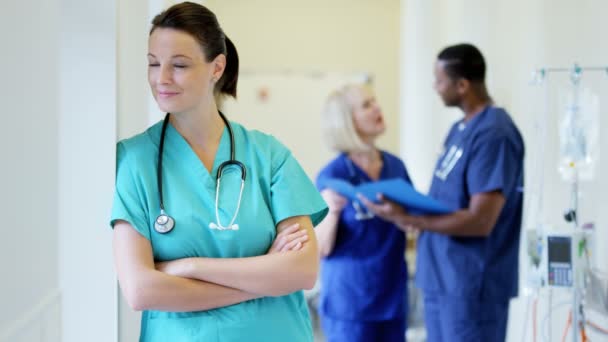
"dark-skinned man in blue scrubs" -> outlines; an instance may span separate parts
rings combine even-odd
[[[485,84],[485,61],[480,51],[471,44],[459,44],[442,49],[435,64],[435,89],[447,107],[459,107],[465,116],[453,124],[444,142],[444,150],[436,164],[429,196],[452,208],[454,212],[444,215],[424,216],[412,216],[403,208],[379,195],[377,204],[361,199],[374,213],[404,229],[416,227],[421,230],[418,245],[416,280],[424,295],[425,317],[429,342],[442,342],[505,341],[509,300],[518,294],[518,251],[522,216],[524,143],[519,131],[507,112],[502,108],[494,106]]]

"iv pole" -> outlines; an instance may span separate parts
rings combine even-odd
[[[580,81],[583,71],[604,71],[608,74],[608,67],[580,67],[576,62],[572,68],[542,68],[535,71],[534,76],[535,83],[540,84],[544,82],[548,73],[563,72],[570,72],[570,80],[573,86],[573,102],[571,110],[573,111],[574,115],[578,115],[580,108],[579,102],[580,100]],[[582,338],[582,342],[586,342],[584,309],[581,300],[583,283],[582,279],[578,279],[580,276],[580,272],[575,272],[575,276],[573,284],[571,317],[572,327],[572,342],[578,342],[578,334],[581,333]],[[574,174],[572,179],[571,190],[570,208],[564,215],[565,220],[572,223],[574,231],[579,228],[578,211],[579,194],[578,191],[579,176],[577,166],[574,162],[570,162],[569,166],[572,170]]]

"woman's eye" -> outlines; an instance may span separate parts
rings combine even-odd
[[[188,67],[185,65],[177,64],[173,66],[176,68],[184,68]]]
[[[157,67],[160,65],[157,63],[149,63],[149,67]]]

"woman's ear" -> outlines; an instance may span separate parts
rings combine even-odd
[[[226,56],[222,54],[218,54],[212,62],[212,77],[216,83],[220,78],[221,78],[225,69],[226,65]]]

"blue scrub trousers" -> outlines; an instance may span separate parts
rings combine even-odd
[[[327,342],[373,342],[377,341],[388,342],[405,342],[405,322],[403,319],[399,320],[379,321],[356,321],[333,319],[325,316],[321,316],[321,323],[324,335]]]
[[[505,342],[508,315],[509,301],[499,302],[483,302],[479,300],[475,301],[470,299],[438,295],[425,295],[424,301],[425,321],[427,333],[427,342]]]

